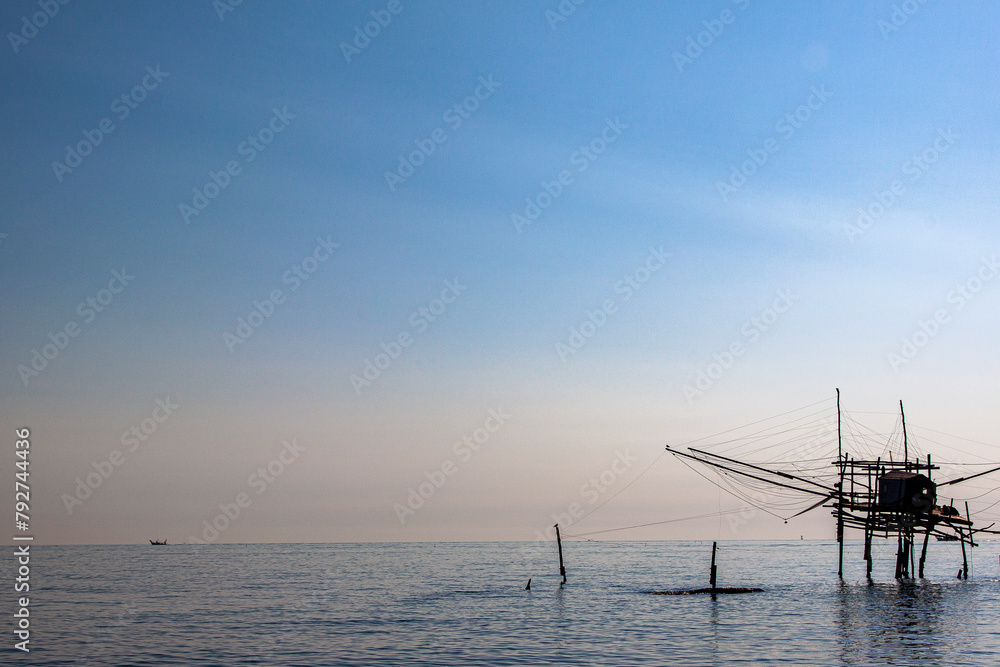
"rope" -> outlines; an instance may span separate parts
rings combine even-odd
[[[578,524],[596,512],[627,489],[650,470],[667,452],[663,450],[645,469],[620,489],[573,523]],[[828,398],[808,405],[777,415],[711,435],[689,441],[677,446],[684,446],[699,442],[703,440],[758,424],[801,411],[829,401]],[[745,498],[741,498],[750,505],[766,513],[779,518],[783,518],[751,502]],[[821,411],[787,422],[792,423],[820,414]],[[788,424],[780,424],[770,428],[775,428]],[[766,429],[753,435],[758,435],[767,431]],[[795,429],[790,429],[783,432],[789,432]],[[769,435],[776,435],[776,432]],[[716,484],[723,491],[722,487]]]
[[[627,484],[596,507],[579,519],[574,522],[575,525],[584,520],[631,486],[636,481],[646,473],[666,452],[663,451],[640,473]]]
[[[966,441],[987,446],[993,448],[1000,448],[1000,446],[993,444],[983,442],[939,431],[925,427],[921,426],[917,426],[918,429],[924,430],[939,434],[944,435]]]
[[[709,513],[693,516],[661,521],[622,527],[571,535],[565,533],[563,537],[572,538],[584,539],[588,536],[638,528],[686,521],[707,518],[740,512],[745,510],[741,509],[732,509],[714,513]]]

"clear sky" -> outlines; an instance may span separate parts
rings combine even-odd
[[[661,451],[674,445],[816,402],[830,409],[837,386],[852,411],[892,412],[902,398],[912,423],[998,445],[1000,269],[997,7],[986,3],[787,3],[719,0],[704,3],[432,2],[72,2],[48,11],[35,0],[2,3],[0,189],[0,471],[14,474],[14,428],[31,427],[32,530],[45,543],[111,543],[198,537],[217,542],[532,539],[578,502],[586,512],[621,492],[582,526],[598,529],[741,507]],[[765,516],[751,522],[739,537],[832,536],[830,517],[810,515],[787,525]],[[625,538],[730,537],[714,518],[620,534]],[[968,444],[974,456],[997,460],[996,447]]]

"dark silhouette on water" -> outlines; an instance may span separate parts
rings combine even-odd
[[[556,535],[558,548],[560,568],[560,574],[562,578],[560,586],[566,584],[566,571],[563,562],[563,556],[560,531],[558,524],[555,524]]]
[[[709,594],[713,596],[717,594],[735,594],[759,592],[763,592],[763,589],[747,587],[717,587],[717,574],[716,557],[717,543],[713,541],[712,559],[710,569],[710,587],[689,590],[667,591],[649,591],[650,594],[659,595],[678,595]]]
[[[932,471],[939,470],[928,453],[924,462],[918,457],[911,460],[907,427],[902,401],[899,405],[902,430],[902,460],[893,461],[890,450],[888,459],[855,459],[843,450],[841,423],[840,392],[837,388],[837,460],[832,463],[837,473],[838,482],[830,483],[818,474],[805,475],[798,471],[794,474],[691,447],[687,453],[667,447],[667,451],[676,456],[696,461],[708,467],[733,475],[818,497],[814,504],[792,516],[798,516],[822,506],[832,509],[837,521],[837,538],[839,549],[838,576],[843,577],[844,532],[848,527],[863,530],[867,579],[871,581],[873,562],[873,541],[875,537],[895,538],[898,544],[895,571],[895,579],[923,578],[929,538],[933,535],[942,541],[957,541],[961,544],[963,560],[960,578],[967,579],[969,567],[966,547],[976,547],[975,533],[1000,534],[991,524],[982,529],[974,527],[967,501],[964,518],[952,503],[937,505],[939,488],[1000,471],[1000,466],[942,482],[931,480]],[[922,537],[919,560],[916,556],[916,540]]]
[[[149,540],[151,545],[167,545],[167,540],[165,539],[161,541],[153,540],[151,539]]]

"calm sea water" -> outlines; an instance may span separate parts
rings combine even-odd
[[[1000,665],[1000,582],[998,578],[999,542],[986,542],[974,551],[974,571],[967,582],[954,578],[962,558],[957,544],[932,542],[926,580],[903,584],[892,581],[894,545],[880,542],[874,586],[864,583],[859,544],[848,545],[845,583],[836,578],[836,545],[828,542],[720,542],[719,586],[762,586],[764,593],[728,596],[653,596],[645,591],[707,586],[710,542],[573,542],[564,544],[569,584],[560,590],[554,543],[500,543],[34,547],[32,563],[32,650],[29,656],[13,650],[10,632],[0,655],[4,664],[59,665],[703,665],[752,664],[833,665]],[[15,571],[9,548],[4,550],[3,572]],[[522,590],[532,576],[532,591]]]

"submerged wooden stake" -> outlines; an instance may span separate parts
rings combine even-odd
[[[717,567],[716,562],[717,542],[713,542],[712,560],[710,570],[710,587],[690,590],[668,591],[647,591],[651,594],[656,595],[685,595],[710,594],[714,600],[717,594],[733,594],[763,592],[763,589],[751,587],[717,587]]]
[[[558,524],[555,524],[554,528],[555,527],[557,535],[557,541],[559,557],[560,569],[560,575],[562,576],[562,580],[561,585],[566,584],[566,573],[565,568],[563,562],[563,556],[561,544],[561,538]]]
[[[717,547],[717,543],[713,541],[713,547],[711,564],[710,573],[710,587],[713,591],[718,587],[716,586],[717,580],[716,551]]]

